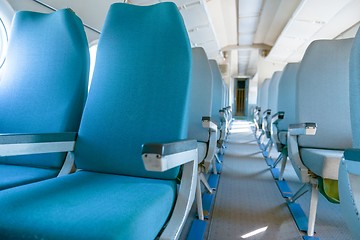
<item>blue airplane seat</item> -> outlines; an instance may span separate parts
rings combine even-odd
[[[218,147],[221,153],[222,149],[223,145],[222,145],[225,138],[226,131],[223,116],[220,115],[220,111],[223,111],[224,98],[223,97],[223,82],[220,70],[216,60],[211,59],[209,62],[211,68],[213,79],[212,108],[212,121],[217,125],[218,129],[217,133],[218,137]]]
[[[254,136],[255,134],[256,139],[258,139],[258,132],[261,132],[262,130],[262,111],[265,110],[261,107],[264,107],[265,103],[264,103],[266,99],[267,102],[268,87],[269,79],[267,78],[259,85],[258,89],[257,100],[257,104],[253,112],[253,116],[255,127]],[[267,109],[267,105],[266,107],[265,111]]]
[[[264,147],[262,147],[263,140],[266,136],[266,130],[267,126],[265,122],[265,120],[266,116],[270,114],[269,109],[268,101],[269,97],[269,88],[271,80],[270,78],[266,78],[262,83],[260,88],[259,95],[259,108],[257,119],[258,121],[258,125],[262,127],[259,129],[259,133],[255,132],[255,136],[257,141],[260,146],[260,148],[264,149]]]
[[[344,149],[351,148],[351,134],[349,96],[349,57],[353,39],[346,39],[342,40],[321,40],[315,41],[308,47],[302,60],[298,72],[298,77],[296,89],[296,109],[295,120],[296,124],[290,124],[288,135],[288,149],[289,157],[296,172],[300,180],[304,185],[291,199],[292,202],[307,191],[311,190],[311,197],[308,227],[308,235],[313,237],[317,205],[319,192],[331,202],[337,203],[339,201],[338,192],[338,177],[339,165]]]
[[[205,143],[199,145],[198,151],[199,157],[200,162],[206,158],[208,145],[211,128],[204,128],[203,125],[204,121],[211,121],[212,105],[212,97],[213,86],[212,75],[209,63],[207,56],[205,52],[202,48],[193,48],[192,51],[192,81],[190,97],[189,104],[189,120],[188,137],[192,139],[196,139],[200,143]]]
[[[283,71],[276,71],[274,72],[269,84],[268,101],[268,107],[271,111],[272,114],[277,112],[278,108],[277,103],[278,102],[279,84]]]
[[[2,70],[2,77],[0,83],[0,131],[1,135],[7,134],[77,132],[79,127],[81,117],[87,94],[87,90],[89,66],[89,53],[87,40],[81,20],[69,8],[49,14],[22,11],[15,14],[12,25],[6,60]],[[61,174],[69,173],[72,167],[72,161],[70,157],[64,164],[66,153],[47,153],[24,156],[1,156],[0,161],[0,190],[20,185],[55,177]]]
[[[276,113],[277,111],[278,91],[279,85],[279,81],[281,77],[282,73],[282,71],[277,71],[273,73],[273,74],[268,85],[267,98],[268,96],[267,103],[268,108],[263,110],[265,110],[263,116],[262,124],[263,132],[265,133],[264,138],[260,139],[260,144],[261,148],[264,153],[265,157],[269,157],[272,147],[273,143],[271,137],[271,114]]]
[[[280,162],[282,163],[278,178],[279,180],[283,180],[283,175],[285,168],[287,160],[288,153],[287,148],[287,135],[289,123],[290,124],[295,122],[295,94],[297,77],[297,73],[300,63],[288,63],[285,67],[282,74],[278,84],[278,95],[276,103],[275,102],[277,111],[272,113],[271,136],[273,142],[278,152],[280,153],[276,160],[271,167],[275,167]]]
[[[353,149],[346,150],[340,164],[339,171],[339,185],[340,205],[344,218],[345,222],[352,233],[354,239],[360,239],[360,220],[359,216],[360,204],[360,161],[360,118],[360,110],[359,106],[360,98],[360,42],[360,30],[358,30],[353,43],[350,56],[350,69],[349,73],[350,81],[350,111],[352,131],[352,139]]]
[[[209,63],[211,68],[213,79],[213,86],[212,99],[213,97],[212,104],[212,119],[217,125],[219,129],[221,125],[220,120],[219,111],[223,108],[222,103],[223,100],[222,95],[222,85],[221,74],[218,66],[216,61],[210,58]]]
[[[209,185],[204,175],[206,173],[210,170],[210,165],[215,166],[215,159],[217,139],[217,126],[211,119],[213,82],[211,70],[207,56],[203,48],[192,48],[192,83],[190,96],[189,109],[190,107],[188,137],[191,139],[196,139],[198,142],[198,151],[199,169],[196,198],[197,204],[198,217],[200,220],[204,220],[204,215],[202,206],[201,187],[200,183],[203,183],[206,189],[209,193],[213,193],[213,191]]]
[[[194,200],[196,186],[197,164],[197,144],[195,140],[186,140],[188,128],[188,104],[191,81],[191,50],[186,28],[175,3],[166,2],[149,6],[138,6],[121,3],[112,4],[107,15],[99,41],[93,79],[84,110],[74,152],[75,163],[78,169],[76,173],[57,178],[26,185],[6,190],[0,192],[0,239],[28,238],[33,239],[154,239],[158,236],[162,239],[177,239],[185,222]],[[181,184],[177,187],[177,178],[182,164]]]
[[[262,113],[268,109],[268,96],[269,92],[270,78],[267,78],[262,82],[260,90],[260,107],[262,112],[261,115],[262,117]]]
[[[295,123],[295,92],[296,88],[297,74],[300,64],[301,63],[288,63],[285,67],[282,75],[280,79],[278,92],[277,107],[278,111],[284,112],[284,117],[277,125],[277,132],[278,138],[281,144],[287,145],[287,132],[289,124]],[[276,112],[272,113],[276,115]]]

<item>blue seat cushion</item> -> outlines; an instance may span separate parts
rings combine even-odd
[[[175,181],[171,180],[150,179],[81,171],[70,175],[0,191],[1,204],[0,209],[0,239],[18,239],[23,238],[58,239],[154,239],[157,235],[166,221],[173,207],[177,190]]]
[[[47,179],[55,177],[58,175],[59,171],[58,169],[48,169],[32,167],[14,165],[10,165],[0,164],[0,190],[1,190],[21,185],[30,183]]]

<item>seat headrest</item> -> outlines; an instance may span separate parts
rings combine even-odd
[[[201,120],[203,116],[211,117],[212,96],[213,84],[211,69],[209,63],[207,56],[203,48],[196,47],[192,49],[192,81],[190,98],[189,105],[189,124],[188,137],[200,141],[208,141],[208,130],[203,128]]]
[[[353,148],[360,148],[360,90],[360,30],[358,30],[353,43],[351,51],[350,60],[350,68],[349,72],[350,82],[350,109],[351,115],[352,137]]]
[[[301,62],[298,72],[298,76],[296,98],[296,121],[300,123],[309,122],[314,122],[318,125],[316,136],[303,136],[299,137],[299,146],[308,147],[334,149],[342,149],[351,147],[351,134],[350,119],[349,96],[349,57],[353,39],[345,39],[341,40],[318,40],[310,44]]]
[[[278,100],[277,107],[278,111],[284,111],[285,115],[284,119],[278,123],[278,128],[281,130],[287,130],[289,124],[295,123],[295,100],[296,94],[295,92],[296,88],[297,74],[300,63],[288,63],[285,67],[281,76],[279,83],[278,96]]]
[[[114,3],[109,9],[99,41],[96,60],[91,87],[81,123],[75,155],[75,161],[78,168],[90,171],[148,177],[173,179],[178,175],[178,169],[174,169],[164,173],[146,172],[141,156],[142,144],[152,142],[169,142],[187,138],[188,116],[188,99],[191,82],[191,49],[185,25],[176,5],[170,2],[165,2],[150,6],[138,6],[121,3]]]
[[[17,12],[13,19],[6,60],[3,66],[0,84],[0,133],[45,133],[70,131],[77,132],[79,127],[82,112],[87,94],[87,89],[89,69],[89,49],[83,25],[80,19],[69,9],[64,9],[48,14],[26,11]],[[28,160],[22,162],[24,164],[47,166],[62,166],[63,157],[53,163],[48,155],[42,159],[36,156],[36,162]],[[16,164],[15,158],[11,158],[12,164]]]

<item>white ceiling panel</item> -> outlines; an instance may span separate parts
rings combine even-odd
[[[195,31],[189,32],[189,35],[191,42],[199,44],[204,43],[211,41],[214,41],[214,37],[213,33],[210,28],[201,28]]]
[[[305,0],[300,3],[294,14],[280,35],[270,53],[268,56],[269,59],[283,61],[300,61],[307,47],[313,40],[320,39],[332,39],[343,32],[354,24],[360,20],[360,5],[359,0]]]
[[[342,11],[338,12],[324,27],[313,36],[314,39],[332,39],[337,37],[347,30],[351,28],[355,25],[360,21],[360,0],[356,0],[351,2],[342,9]],[[349,36],[355,37],[355,34]]]
[[[279,61],[287,62],[288,58],[295,53],[298,46],[303,46],[301,45],[305,44],[306,40],[302,38],[301,38],[282,37],[284,38],[279,39],[276,45],[272,48],[271,52],[272,56],[271,54],[272,59]]]
[[[239,6],[239,10],[238,13],[239,17],[247,17],[252,16],[250,17],[257,16],[260,14],[260,10],[263,3],[263,0],[239,0],[238,2]]]
[[[272,46],[275,44],[276,40],[277,39],[296,9],[299,4],[302,0],[281,0],[280,4],[279,4],[275,14],[270,17],[271,21],[269,21],[269,25],[262,43]]]
[[[238,31],[240,33],[250,33],[255,34],[259,19],[258,16],[254,16],[256,17],[241,17],[239,18]]]
[[[310,38],[322,28],[324,24],[316,22],[293,20],[287,29],[285,34],[284,37],[309,39]]]
[[[197,5],[182,9],[180,9],[180,11],[184,19],[184,21],[188,30],[190,30],[197,27],[199,25],[209,25],[209,22],[208,17],[204,8],[202,5],[199,4]]]
[[[277,10],[281,2],[281,0],[266,0],[268,1],[264,1],[264,5],[259,20],[259,24],[258,24],[256,33],[254,39],[254,43],[260,44],[261,43],[265,43],[265,38],[271,26],[272,22],[272,20],[277,13]]]
[[[253,42],[254,36],[253,34],[241,34],[241,32],[239,37],[238,44],[240,46],[251,46]]]
[[[342,8],[348,4],[351,0],[305,0],[301,7],[296,15],[296,19],[300,19],[304,20],[317,22],[318,21],[323,22],[327,22],[339,12]]]

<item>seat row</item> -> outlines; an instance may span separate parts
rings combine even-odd
[[[0,239],[155,239],[175,239],[179,237],[196,195],[199,219],[203,219],[200,184],[205,184],[207,191],[213,191],[207,184],[204,174],[215,168],[215,161],[218,149],[226,135],[226,121],[231,120],[229,108],[223,109],[225,105],[216,106],[221,100],[213,95],[223,88],[215,85],[222,82],[220,71],[215,61],[209,61],[203,49],[197,48],[191,50],[187,33],[183,21],[175,4],[167,2],[144,7],[120,3],[113,4],[110,8],[99,41],[95,67],[89,94],[87,90],[89,67],[88,45],[81,20],[69,9],[60,10],[51,14],[46,14],[24,11],[16,13],[13,22],[6,61],[1,71],[0,92],[1,117],[0,122],[0,211]],[[219,110],[226,116],[220,118]]]
[[[260,146],[280,189],[287,200],[290,210],[294,211],[295,201],[307,191],[311,191],[311,199],[307,226],[302,230],[307,231],[308,236],[313,237],[319,191],[329,202],[340,203],[345,220],[356,239],[360,237],[358,212],[360,197],[360,190],[357,186],[360,178],[360,162],[359,147],[359,130],[360,94],[359,88],[360,80],[359,68],[360,54],[360,30],[354,39],[328,40],[313,41],[307,49],[301,62],[287,64],[283,71],[274,73],[271,79],[265,80],[260,87],[258,105],[254,112],[255,134]],[[284,183],[283,174],[288,157],[303,186],[296,193],[292,194]],[[276,160],[272,160],[270,152],[273,144],[279,154]],[[280,170],[276,168],[278,162],[282,162]]]

